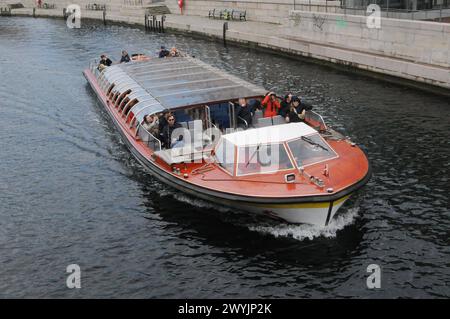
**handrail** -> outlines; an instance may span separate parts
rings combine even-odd
[[[316,127],[317,127],[314,122],[317,122],[318,126],[319,131],[327,131],[328,129],[326,124],[321,115],[311,110],[309,110],[305,112],[305,121]]]
[[[146,145],[154,151],[161,151],[162,147],[161,145],[161,141],[152,134],[149,132],[139,123],[137,130],[137,134],[141,139],[142,141],[147,143],[148,144]],[[149,143],[150,142],[150,138],[151,138],[153,143],[158,143],[158,150],[155,150],[155,148],[151,147]],[[147,140],[146,142],[140,134],[141,130],[142,131],[147,134],[147,135],[149,138],[148,142]]]

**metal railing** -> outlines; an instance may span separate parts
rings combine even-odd
[[[310,110],[305,112],[305,121],[309,124],[315,128],[320,132],[324,132],[328,129],[321,115],[313,111]]]
[[[161,141],[149,132],[143,127],[139,124],[137,128],[137,135],[148,147],[154,151],[161,151],[162,147],[161,145]]]
[[[143,0],[123,0],[123,4],[129,6],[142,6],[143,4]]]

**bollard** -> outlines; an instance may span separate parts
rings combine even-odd
[[[35,12],[36,14],[36,8],[33,8],[33,15],[34,19],[36,16]]]
[[[152,15],[151,29],[153,32],[156,28],[156,16]]]
[[[162,15],[161,20],[162,29],[162,33],[164,33],[164,22],[166,17],[164,16],[166,15]]]
[[[228,29],[228,22],[224,22],[223,27],[223,39],[224,45],[226,48],[226,32]]]
[[[103,22],[106,27],[106,8],[103,8]]]
[[[144,27],[147,32],[148,29],[148,17],[147,12],[144,17]]]

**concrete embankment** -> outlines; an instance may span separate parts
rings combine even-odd
[[[380,28],[368,28],[367,17],[326,12],[310,12],[290,9],[284,4],[258,3],[254,1],[230,2],[230,5],[248,10],[247,17],[254,21],[227,21],[226,40],[298,56],[314,58],[324,62],[363,71],[373,75],[387,76],[389,80],[403,79],[406,84],[427,88],[434,87],[442,89],[446,92],[450,89],[450,24],[425,21],[416,21],[401,19],[381,18]],[[209,19],[206,12],[220,1],[213,1],[210,8],[202,1],[202,11],[191,8],[201,2],[192,0],[187,3],[185,13],[195,13],[204,15],[180,15],[175,1],[166,2],[172,13],[167,15],[165,23],[166,28],[223,39],[223,26],[225,21],[217,19]],[[107,21],[144,25],[145,5],[130,5],[128,1],[110,0],[105,2],[107,6],[106,17]],[[59,1],[57,9],[35,9],[35,16],[62,17],[62,10],[70,1]],[[83,18],[103,19],[103,12],[84,9],[89,1],[79,0]],[[12,10],[12,15],[33,15],[33,1],[23,1],[26,8]],[[267,14],[269,22],[261,22],[263,13]],[[258,6],[260,11],[251,11],[252,6]]]

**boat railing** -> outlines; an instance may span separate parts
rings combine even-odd
[[[328,129],[321,115],[311,110],[307,110],[305,114],[305,121],[320,132],[324,132]]]
[[[162,147],[161,145],[161,141],[149,132],[143,127],[139,124],[137,130],[137,135],[141,140],[143,142],[151,149],[156,152],[157,151],[161,151]]]
[[[97,79],[100,74],[100,71],[98,70],[99,60],[97,59],[92,59],[89,64],[89,68],[94,75],[95,75]]]

